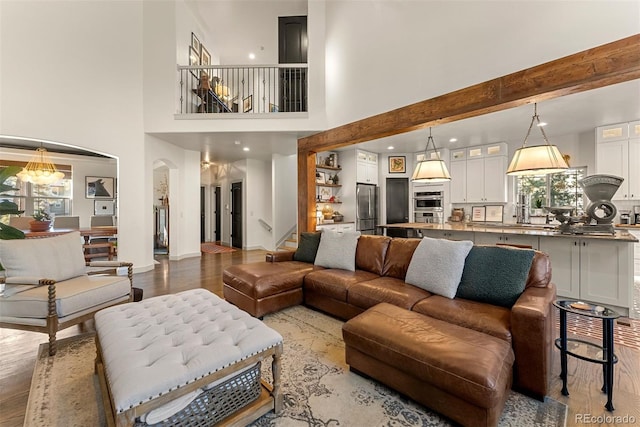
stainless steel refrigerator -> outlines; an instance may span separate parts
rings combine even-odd
[[[356,230],[360,230],[362,234],[376,234],[376,227],[378,220],[379,203],[378,200],[378,186],[369,184],[357,184],[356,193]]]

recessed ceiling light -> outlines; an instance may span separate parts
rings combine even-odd
[[[539,122],[541,123],[537,124],[537,126],[542,127],[547,125],[547,123],[545,122]]]
[[[387,148],[388,150],[392,150],[396,147],[392,146],[388,146]]]
[[[237,140],[235,141],[234,142],[235,145],[240,145],[241,143],[241,142]]]
[[[450,138],[449,142],[457,142],[457,138]]]
[[[243,147],[243,151],[247,152],[251,150],[250,149],[249,147]]]
[[[249,59],[253,60],[254,58],[255,60],[255,54],[253,53],[249,53]]]

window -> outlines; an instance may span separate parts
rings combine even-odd
[[[31,216],[36,209],[44,209],[52,215],[72,215],[72,179],[71,166],[67,165],[56,165],[57,169],[65,173],[65,177],[54,185],[37,185],[20,181],[16,176],[9,177],[4,183],[19,190],[7,191],[0,198],[0,200],[7,200],[16,204],[19,210],[24,210],[23,216]],[[0,167],[11,165],[26,166],[24,162],[19,162],[1,161]],[[8,223],[8,219],[3,216],[1,219],[3,223]]]
[[[545,206],[569,206],[574,208],[578,212],[583,212],[584,208],[584,197],[582,189],[577,182],[587,175],[587,167],[579,167],[577,168],[571,168],[566,171],[547,175],[521,176],[516,177],[516,194],[524,194],[529,196],[530,204],[531,209],[541,208]]]

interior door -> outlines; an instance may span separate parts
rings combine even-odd
[[[287,17],[279,17],[279,64],[307,64],[307,59],[308,42],[307,33],[307,16],[291,16]],[[306,70],[297,68],[284,68],[280,70],[280,94],[279,107],[280,111],[291,112],[296,112],[307,111],[307,86]]]
[[[409,222],[409,182],[408,178],[386,178],[386,220],[387,224],[400,223],[405,223]],[[408,237],[408,230],[387,229],[387,235],[393,237]]]
[[[221,200],[221,186],[216,186],[214,190],[214,196],[215,204],[214,208],[215,222],[215,242],[221,242],[221,215],[222,211]]]
[[[200,192],[200,239],[201,243],[205,241],[205,236],[206,214],[205,191],[205,187],[201,185]]]
[[[233,247],[242,248],[243,241],[242,214],[242,182],[237,182],[231,184],[231,243]]]

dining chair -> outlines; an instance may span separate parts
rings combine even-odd
[[[111,226],[115,225],[114,222],[114,217],[110,215],[92,215],[90,221],[91,227],[102,226]]]
[[[27,230],[31,227],[30,226],[29,222],[34,220],[35,219],[31,216],[11,216],[9,220],[9,225],[18,229],[23,230]]]
[[[89,258],[98,256],[102,256],[111,258],[115,251],[115,246],[117,243],[117,236],[111,236],[109,237],[101,237],[91,238],[89,244],[86,248],[87,256]],[[114,216],[108,215],[92,215],[90,221],[91,227],[110,226],[115,226]],[[109,242],[111,246],[104,245]],[[92,247],[92,245],[97,245],[96,247]]]
[[[65,229],[80,229],[80,221],[79,216],[56,216],[54,219],[54,228]]]

